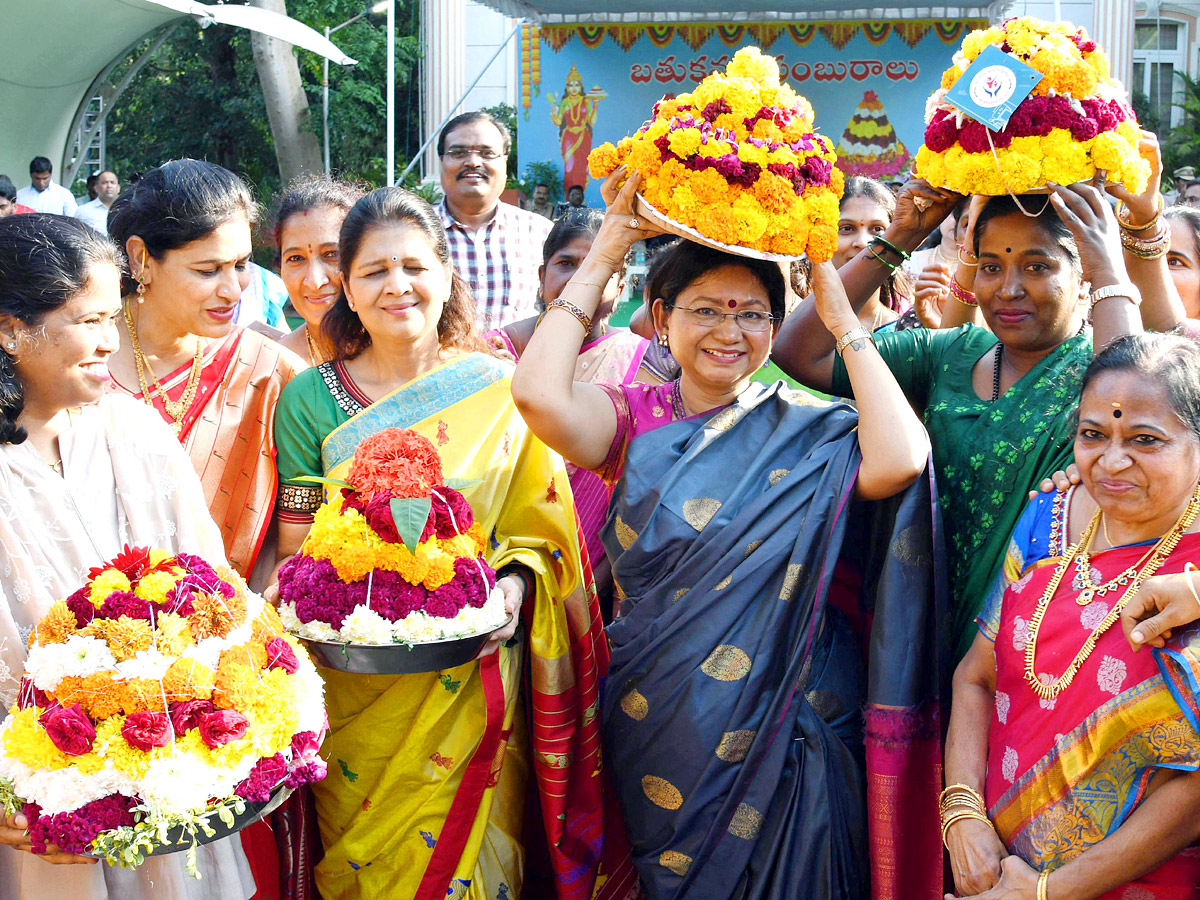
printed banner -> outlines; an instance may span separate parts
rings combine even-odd
[[[521,90],[518,155],[521,162],[550,161],[563,173],[564,187],[584,185],[588,206],[603,207],[598,183],[588,181],[586,157],[594,145],[630,134],[649,117],[653,104],[664,96],[687,92],[712,71],[723,70],[738,48],[754,44],[776,55],[785,79],[814,105],[818,130],[837,141],[840,166],[848,173],[902,181],[922,141],[925,100],[936,88],[966,30],[987,27],[984,19],[941,21],[719,25],[522,27],[520,60]]]

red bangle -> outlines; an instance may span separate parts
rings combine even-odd
[[[972,307],[977,307],[978,305],[975,294],[967,290],[960,285],[957,280],[952,278],[949,285],[950,294],[957,300],[965,305]]]

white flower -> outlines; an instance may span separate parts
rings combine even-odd
[[[1010,710],[1010,698],[1008,694],[1003,692],[997,691],[995,695],[995,705],[997,717],[1001,724],[1007,724],[1008,715]]]
[[[340,630],[343,639],[354,643],[371,644],[392,644],[392,624],[365,605],[358,605],[344,620]]]
[[[55,643],[31,648],[25,669],[37,687],[44,691],[53,691],[64,677],[71,676],[82,677],[114,669],[117,661],[105,642],[99,638],[74,634],[65,643]]]
[[[1083,627],[1090,631],[1095,629],[1104,619],[1108,615],[1109,607],[1101,601],[1095,600],[1081,610],[1080,617],[1080,622]]]
[[[1127,671],[1125,662],[1118,658],[1106,655],[1101,661],[1097,675],[1098,686],[1103,690],[1114,695],[1120,693],[1122,685],[1126,677]]]
[[[1002,766],[1002,775],[1010,784],[1014,782],[1017,773],[1018,759],[1018,753],[1011,747],[1006,747],[1003,755]]]
[[[204,809],[211,797],[228,795],[229,789],[217,783],[222,776],[214,767],[187,753],[178,753],[153,760],[138,785],[140,796],[151,807],[166,815]]]
[[[160,682],[174,660],[174,657],[167,657],[159,650],[153,647],[139,652],[133,658],[117,663],[116,667],[122,678],[127,680],[137,678]]]
[[[1011,584],[1011,590],[1015,593],[1020,594],[1030,582],[1034,573],[1033,570],[1031,570]]]
[[[278,610],[280,618],[286,629],[290,632],[297,632],[300,628],[302,624],[298,618],[295,611],[295,605],[292,603],[282,603]]]
[[[88,803],[115,793],[135,794],[138,788],[134,780],[109,764],[97,772],[85,776],[78,768],[70,766],[55,770],[33,769],[9,758],[0,758],[0,775],[11,781],[18,795],[38,804],[47,815],[73,810]]]
[[[1038,680],[1044,685],[1050,685],[1054,683],[1057,678],[1047,673],[1039,673]],[[1056,704],[1056,698],[1054,699],[1039,699],[1039,705],[1042,709],[1053,710]]]
[[[293,632],[300,636],[312,640],[317,640],[329,642],[344,642],[339,632],[324,622],[319,620],[297,625]]]

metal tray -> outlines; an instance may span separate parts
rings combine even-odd
[[[293,792],[292,788],[277,786],[268,800],[261,802],[246,801],[245,810],[241,815],[235,815],[232,827],[227,825],[216,815],[209,816],[208,823],[215,833],[210,837],[200,831],[196,832],[196,845],[208,844],[229,837],[278,809]],[[155,849],[145,852],[146,857],[166,855],[187,850],[193,845],[181,826],[168,830],[166,841],[158,845]],[[104,859],[99,854],[87,851],[84,855]]]
[[[473,660],[483,648],[492,632],[506,626],[511,620],[511,616],[493,630],[464,637],[411,645],[401,644],[359,644],[332,642],[300,638],[313,655],[317,665],[348,673],[393,675],[429,673],[455,668]]]

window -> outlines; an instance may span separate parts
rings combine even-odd
[[[1154,24],[1136,24],[1135,29],[1135,50],[1169,50],[1174,51],[1179,49],[1180,23],[1162,22],[1160,28]]]
[[[1186,71],[1187,28],[1184,23],[1170,20],[1144,19],[1135,24],[1135,35],[1133,75],[1130,91],[1144,94],[1160,128],[1168,128],[1180,124],[1183,112],[1174,106],[1180,87],[1175,71]]]

